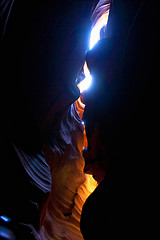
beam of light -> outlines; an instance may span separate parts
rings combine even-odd
[[[79,90],[80,88],[80,93],[84,92],[86,90],[90,87],[92,80],[92,76],[90,75],[90,71],[89,70],[86,61],[83,67],[84,75],[85,75],[85,79],[78,84]]]
[[[6,216],[2,215],[1,217],[0,215],[0,219],[1,219],[6,222],[10,222],[12,220]]]
[[[94,46],[100,39],[100,33],[101,29],[107,25],[108,18],[109,12],[108,12],[106,13],[105,13],[99,18],[94,26],[91,31],[90,40],[89,50],[91,50]],[[84,73],[85,77],[85,79],[78,84],[78,85],[80,92],[81,93],[87,90],[91,85],[92,81],[92,77],[90,73],[89,69],[86,62],[85,61],[83,68]]]

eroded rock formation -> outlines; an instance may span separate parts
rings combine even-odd
[[[82,156],[82,152],[84,144],[84,126],[81,121],[80,117],[82,113],[84,105],[77,102],[71,105],[66,111],[63,116],[60,124],[59,133],[61,137],[61,141],[57,141],[56,136],[53,136],[52,145],[48,146],[44,146],[44,153],[46,161],[50,167],[51,173],[51,183],[52,181],[51,193],[47,199],[47,207],[45,219],[42,215],[43,222],[40,231],[35,233],[37,239],[71,239],[78,240],[83,239],[80,230],[80,218],[83,205],[87,198],[93,191],[96,187],[97,183],[92,176],[84,173],[83,170],[85,165],[84,160]],[[77,111],[77,107],[80,113],[81,110],[80,116]],[[41,214],[43,215],[45,211],[42,210]],[[45,210],[46,209],[46,205],[44,205]]]

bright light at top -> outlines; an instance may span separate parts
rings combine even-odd
[[[91,50],[96,43],[100,40],[100,32],[103,27],[106,26],[108,19],[109,12],[104,14],[99,18],[94,26],[91,31],[90,42],[89,50]],[[83,68],[84,71],[85,79],[78,84],[79,90],[80,88],[80,93],[81,93],[89,88],[92,82],[92,75],[91,77],[90,72],[89,70],[86,61]]]
[[[104,14],[98,19],[98,20],[93,28],[91,32],[90,40],[90,44],[89,49],[91,50],[96,43],[100,40],[100,32],[103,27],[107,25],[107,23],[109,12]]]

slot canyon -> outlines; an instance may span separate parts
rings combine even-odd
[[[158,69],[157,65],[159,38],[158,3],[147,0],[62,0],[58,1],[48,0],[0,0],[0,44],[1,108],[1,129],[0,200],[0,239],[17,240],[92,240],[146,238],[155,239],[157,229],[158,201],[156,137],[158,127],[157,122],[158,102],[156,96]]]

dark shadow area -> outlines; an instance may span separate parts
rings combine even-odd
[[[81,230],[85,239],[109,239],[120,238],[127,239],[140,237],[141,238],[147,237],[154,238],[158,232],[157,223],[157,212],[158,208],[157,201],[158,177],[157,168],[158,164],[157,155],[157,151],[158,111],[157,85],[158,67],[159,22],[158,17],[157,4],[149,1],[113,1],[111,8],[107,29],[108,39],[102,40],[89,52],[86,57],[89,68],[94,79],[92,87],[84,96],[86,107],[84,114],[84,120],[86,124],[86,130],[89,143],[88,151],[92,152],[93,134],[95,128],[101,142],[101,146],[102,152],[96,154],[98,161],[105,160],[107,164],[106,176],[91,196],[87,199],[82,211],[81,226]],[[85,152],[84,156],[89,157]]]

